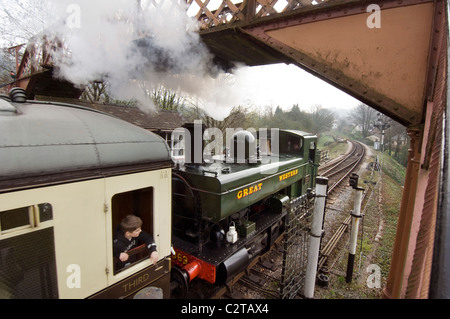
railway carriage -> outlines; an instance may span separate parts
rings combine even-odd
[[[14,89],[9,96],[0,95],[0,298],[123,298],[132,297],[145,286],[159,287],[165,299],[170,297],[171,241],[171,174],[172,162],[168,146],[160,137],[128,123],[97,111],[68,104],[27,101],[22,89]],[[135,214],[143,220],[142,228],[154,237],[159,255],[159,260],[156,265],[150,263],[148,252],[137,250],[137,262],[124,269],[116,269],[113,254],[113,236],[120,221],[126,214]]]

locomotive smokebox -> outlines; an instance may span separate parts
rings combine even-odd
[[[246,248],[243,248],[237,252],[220,264],[217,270],[217,282],[220,284],[225,284],[229,280],[233,278],[236,274],[247,266],[250,261],[250,257]]]
[[[283,195],[279,194],[275,194],[277,195],[272,196],[270,200],[270,205],[272,212],[279,214],[281,214],[283,209],[287,204],[288,206],[289,200],[290,200],[288,196]]]

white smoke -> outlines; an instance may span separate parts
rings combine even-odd
[[[135,99],[141,102],[143,108],[153,108],[152,103],[141,87],[156,88],[162,85],[167,88],[181,92],[201,101],[206,110],[214,110],[209,115],[221,117],[227,115],[225,110],[241,102],[242,96],[237,95],[236,81],[233,77],[217,70],[212,63],[212,57],[202,42],[198,33],[197,22],[186,14],[187,7],[184,0],[172,1],[163,0],[157,1],[109,0],[52,0],[60,22],[48,29],[62,39],[67,49],[55,58],[59,76],[77,85],[85,85],[92,81],[106,79],[110,85],[111,91],[118,99]]]

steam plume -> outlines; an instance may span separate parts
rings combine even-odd
[[[242,98],[236,94],[235,83],[230,77],[215,69],[212,63],[212,58],[199,37],[197,23],[186,14],[186,3],[182,1],[163,1],[97,0],[93,1],[79,0],[52,0],[62,23],[56,25],[50,29],[62,38],[70,53],[69,59],[66,52],[57,57],[58,75],[77,85],[85,85],[92,81],[106,79],[111,87],[111,92],[119,99],[136,99],[142,102],[142,107],[152,108],[151,102],[139,84],[145,81],[147,87],[157,87],[161,84],[167,88],[185,93],[202,100],[204,105],[210,106],[214,109],[231,107]]]

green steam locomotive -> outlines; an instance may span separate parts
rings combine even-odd
[[[184,134],[180,134],[185,143],[184,162],[177,163],[172,172],[172,242],[175,252],[172,257],[172,280],[178,284],[178,294],[183,295],[196,277],[212,284],[223,284],[232,279],[234,275],[246,267],[253,258],[267,251],[284,231],[287,204],[293,199],[306,193],[315,186],[315,178],[320,157],[317,148],[317,136],[300,131],[275,129],[254,131],[238,130],[232,135],[223,151],[212,153],[202,151],[205,143],[202,136],[208,136],[208,130],[197,123],[184,126]]]

